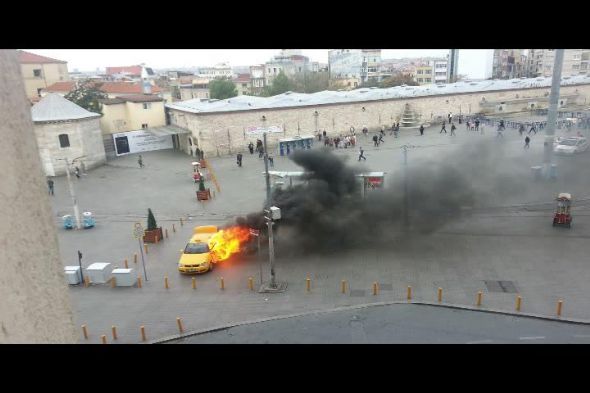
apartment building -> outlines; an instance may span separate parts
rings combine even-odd
[[[331,80],[342,79],[359,79],[361,83],[365,83],[371,80],[379,82],[382,78],[381,67],[381,49],[337,49],[329,51],[329,61],[328,68]]]
[[[33,102],[37,102],[42,96],[41,94],[42,90],[57,82],[66,81],[70,80],[67,66],[67,62],[46,57],[20,50],[18,56],[21,67],[21,71],[27,97]]]
[[[265,63],[265,84],[270,85],[275,77],[279,75],[282,71],[286,76],[291,77],[306,72],[312,72],[312,65],[308,57],[302,55],[300,50],[288,50],[282,49],[279,55],[275,56],[269,61]]]

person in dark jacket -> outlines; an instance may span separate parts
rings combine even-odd
[[[419,129],[421,137],[422,136],[424,135],[424,127],[422,124]]]
[[[240,167],[242,167],[242,159],[243,157],[241,153],[238,153],[237,156],[237,165]]]
[[[252,142],[250,142],[248,146],[248,148],[250,152],[250,154],[253,154],[254,152],[254,146]]]

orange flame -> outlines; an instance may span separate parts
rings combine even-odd
[[[244,243],[249,240],[250,236],[249,229],[243,227],[233,226],[219,231],[212,236],[209,240],[209,246],[212,253],[214,253],[219,261],[227,260],[233,254],[240,252],[240,246]]]

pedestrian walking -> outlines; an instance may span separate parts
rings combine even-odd
[[[448,116],[448,123],[451,124],[452,120],[452,113],[449,113]]]
[[[364,151],[362,147],[361,146],[359,150],[359,155],[358,160],[360,163],[361,159],[364,159],[366,162],[366,157],[364,155]]]
[[[76,165],[75,170],[75,174],[78,179],[80,179],[80,171],[78,167]]]
[[[377,135],[374,135],[372,138],[372,139],[374,143],[374,147],[377,147],[378,145],[379,144]]]
[[[394,131],[394,137],[397,138],[398,138],[399,134],[399,125],[396,125]]]
[[[362,131],[365,136],[369,135],[368,134],[368,128],[365,126],[364,125]]]
[[[462,124],[462,115],[460,115],[458,119],[458,123],[461,124]]]
[[[248,149],[249,149],[251,156],[254,152],[254,146],[252,142],[251,141],[248,145]]]
[[[385,128],[386,127],[382,126],[380,132],[380,133],[383,137],[385,134]]]
[[[521,137],[524,134],[525,130],[525,128],[523,124],[521,124],[519,128],[519,133]]]
[[[450,136],[454,136],[455,135],[456,137],[455,129],[456,131],[456,127],[453,122],[451,126],[451,131]]]
[[[54,181],[52,179],[48,178],[47,180],[49,195],[54,195]]]
[[[383,134],[380,134],[379,137],[378,142],[380,143],[384,143],[383,136]]]
[[[424,127],[422,124],[419,129],[421,137],[422,136],[424,135]]]
[[[440,132],[441,134],[444,130],[445,134],[447,133],[446,128],[444,120],[442,123],[442,127]]]
[[[524,149],[529,149],[530,147],[530,139],[528,135],[525,138],[525,142]]]
[[[268,155],[268,159],[270,167],[273,168],[274,168],[274,157],[272,155]]]
[[[237,156],[237,165],[240,167],[242,167],[242,159],[243,157],[241,153],[238,153]]]
[[[262,147],[260,147],[259,152],[259,158],[263,158],[264,152],[264,148]],[[289,154],[289,147],[287,144],[287,154]]]
[[[323,133],[322,133],[325,140],[327,134],[325,130],[323,130]]]
[[[479,129],[480,123],[479,119],[476,119],[475,122],[475,131],[478,131]]]
[[[533,124],[530,129],[528,133],[529,136],[531,132],[534,132],[535,136],[537,132],[535,127],[534,124]]]
[[[468,130],[469,132],[470,128],[470,123],[468,120],[466,123],[466,130]]]
[[[144,166],[143,162],[142,155],[139,155],[138,160],[138,164],[140,168],[143,168]]]

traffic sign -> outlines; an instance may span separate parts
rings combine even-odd
[[[137,239],[143,238],[142,237],[144,233],[144,230],[141,224],[142,223],[137,222],[134,226],[133,234],[136,240]]]

